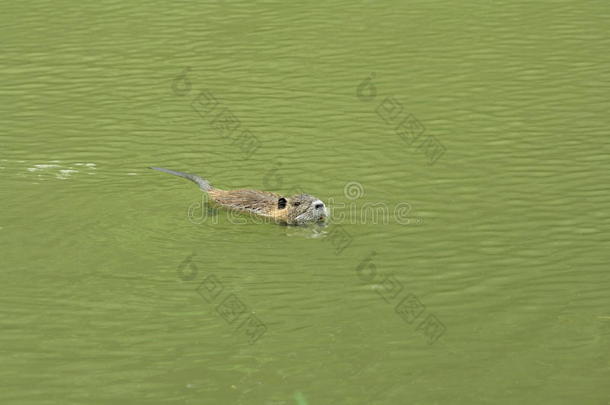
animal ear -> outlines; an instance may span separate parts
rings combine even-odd
[[[278,209],[283,209],[285,208],[287,204],[287,200],[283,197],[280,197],[278,200]]]

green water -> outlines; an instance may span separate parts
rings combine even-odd
[[[0,284],[0,404],[516,404],[610,404],[609,181],[610,4],[605,1],[479,1],[459,3],[446,1],[296,3],[219,1],[206,3],[6,2],[1,15],[0,168]],[[150,164],[200,174],[220,188],[256,188],[288,194],[299,189],[323,199],[331,208],[333,221],[326,227],[296,228],[264,223],[199,206],[202,193],[190,182],[146,169]]]

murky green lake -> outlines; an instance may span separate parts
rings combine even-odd
[[[0,403],[5,404],[545,404],[609,404],[610,396],[609,154],[610,6],[607,1],[469,1],[254,3],[228,0],[203,3],[17,2],[4,4],[1,21],[0,164],[0,284]],[[147,169],[152,165],[199,174],[221,188],[256,188],[288,195],[303,191],[323,199],[332,209],[332,219],[326,227],[286,227],[209,208],[193,183]]]

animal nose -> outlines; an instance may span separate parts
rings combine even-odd
[[[321,203],[319,203],[315,205],[315,208],[317,209],[321,209],[325,206]]]

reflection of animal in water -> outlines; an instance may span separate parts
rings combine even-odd
[[[249,189],[229,190],[223,190],[212,187],[208,181],[198,176],[181,172],[151,166],[152,169],[188,179],[199,185],[200,189],[207,193],[212,201],[220,206],[237,211],[248,212],[261,216],[270,218],[278,222],[293,225],[299,225],[314,222],[323,222],[328,216],[328,210],[322,201],[308,194],[299,194],[287,197],[274,193]]]

